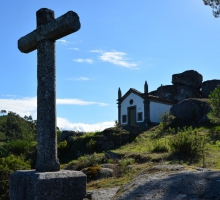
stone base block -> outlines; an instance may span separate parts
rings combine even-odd
[[[82,200],[86,193],[86,176],[84,173],[77,171],[63,170],[55,172],[39,172],[32,170],[20,170],[11,174],[10,179],[10,200]]]

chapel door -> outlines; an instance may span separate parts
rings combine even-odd
[[[129,122],[129,124],[130,126],[134,124],[135,126],[136,122],[136,108],[134,107],[132,107],[128,109],[129,114],[128,112]]]

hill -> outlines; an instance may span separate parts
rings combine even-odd
[[[61,133],[58,129],[58,155],[62,169],[77,170],[83,170],[87,175],[88,180],[87,189],[110,188],[120,187],[130,182],[133,178],[142,173],[153,173],[156,165],[179,165],[183,166],[187,169],[203,168],[220,169],[219,151],[220,145],[220,126],[211,123],[192,126],[180,126],[174,125],[166,126],[162,123],[158,125],[152,126],[138,132],[127,131],[118,125],[102,132],[88,133],[81,135],[74,135],[66,138],[60,142]],[[15,113],[11,112],[6,115],[0,117],[0,200],[4,200],[9,199],[8,194],[8,181],[10,173],[19,169],[29,169],[34,168],[36,160],[36,122],[21,117]]]

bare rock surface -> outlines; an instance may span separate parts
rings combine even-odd
[[[84,200],[90,199],[93,200],[108,200],[112,199],[112,198],[116,193],[119,188],[120,187],[116,187],[114,188],[99,189],[95,190],[88,190],[87,193],[88,195],[90,192],[90,197],[86,199],[84,197]]]
[[[181,165],[176,165],[172,166],[168,165],[160,165],[153,168],[142,173],[135,178],[129,183],[123,186],[118,190],[116,194],[112,199],[117,200],[132,200],[136,199],[141,200],[198,200],[220,200],[220,171],[213,171],[201,168],[195,168],[190,170]]]
[[[201,87],[203,79],[202,75],[197,72],[198,71],[192,70],[187,70],[187,71],[177,74],[173,74],[172,77],[172,82],[175,86],[175,84],[180,84],[192,87],[196,89],[199,89]]]
[[[202,84],[202,94],[203,98],[208,98],[208,97],[211,91],[212,92],[219,84],[220,86],[220,80],[217,80],[216,79],[212,80],[204,81]]]
[[[184,123],[201,123],[206,122],[208,121],[207,114],[210,110],[210,106],[207,99],[186,99],[172,106],[170,110],[171,114],[180,119]]]

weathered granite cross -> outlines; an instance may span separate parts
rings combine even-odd
[[[55,20],[54,11],[46,8],[42,8],[36,12],[37,18],[37,29],[23,37],[18,40],[18,47],[20,51],[24,53],[28,53],[36,49],[37,49],[37,78],[38,82],[37,93],[37,136],[38,138],[36,171],[45,172],[60,171],[60,164],[57,156],[56,115],[56,80],[55,47],[55,41],[60,38],[77,31],[80,29],[80,24],[78,15],[74,12],[70,11]]]

